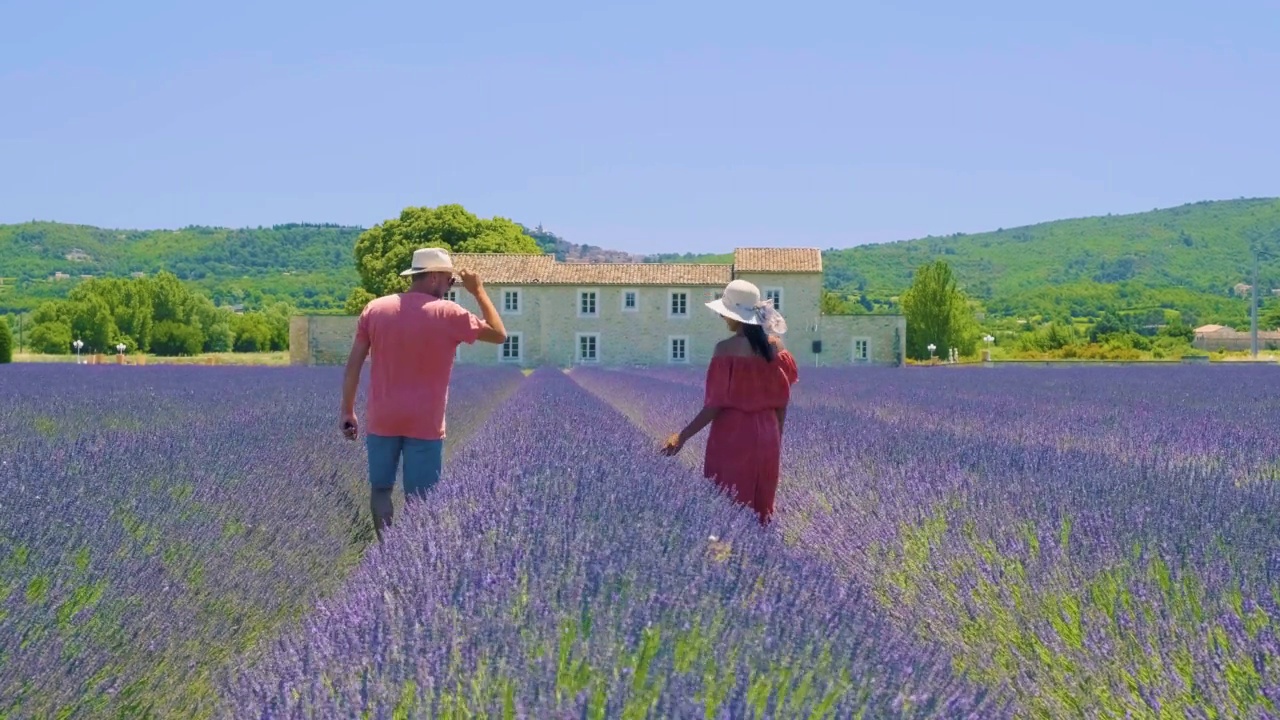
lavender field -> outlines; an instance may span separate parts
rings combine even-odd
[[[702,377],[693,369],[536,371],[458,368],[452,386],[446,475],[427,506],[412,507],[378,547],[367,516],[362,445],[342,441],[333,427],[338,369],[25,367],[0,372],[0,717],[405,718],[409,717],[628,718],[657,717],[1268,717],[1280,694],[1276,621],[1280,613],[1280,456],[1280,376],[1271,368],[1008,370],[804,369],[788,419],[776,524],[765,532],[700,478],[697,441],[675,460],[658,456],[658,441],[697,411]]]

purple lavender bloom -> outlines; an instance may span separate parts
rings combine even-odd
[[[1275,653],[1280,535],[1276,432],[1280,410],[1280,380],[1270,368],[1174,367],[1154,369],[952,369],[936,371],[802,369],[787,423],[777,521],[786,538],[864,584],[897,626],[942,644],[964,677],[982,683],[1026,713],[1053,717],[1150,715],[1255,717],[1277,715],[1280,671]],[[577,381],[620,409],[657,440],[701,403],[699,374],[676,369],[627,372],[575,370]],[[685,459],[696,466],[701,447]]]
[[[952,675],[948,655],[891,627],[859,587],[813,555],[788,548],[778,534],[760,530],[752,514],[730,504],[694,471],[658,459],[656,444],[615,411],[555,370],[540,370],[460,449],[428,504],[416,506],[354,573],[346,589],[325,603],[260,662],[229,682],[229,715],[264,717],[317,717],[323,714],[436,717],[463,709],[475,715],[518,717],[776,717],[897,713],[906,717],[1001,717],[1003,710],[979,688]]]
[[[0,717],[209,716],[218,700],[215,678],[258,643],[341,584],[370,536],[364,454],[358,445],[337,440],[334,405],[341,377],[336,369],[14,366],[0,372],[0,589]],[[479,424],[467,415],[488,413],[490,393],[500,396],[519,383],[519,372],[461,371],[452,417],[460,429]]]

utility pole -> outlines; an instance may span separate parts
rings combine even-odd
[[[1251,353],[1253,358],[1256,359],[1259,351],[1258,342],[1258,252],[1255,247],[1253,254],[1253,271],[1251,301]]]

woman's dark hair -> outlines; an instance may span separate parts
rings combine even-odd
[[[771,363],[775,356],[775,349],[768,337],[763,327],[759,325],[745,324],[743,328],[744,334],[748,341],[753,351]]]

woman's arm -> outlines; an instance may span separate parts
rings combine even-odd
[[[708,406],[704,406],[702,410],[696,415],[679,435],[682,444],[686,442],[694,437],[711,422],[713,421],[718,414],[720,408]]]
[[[698,434],[704,428],[715,419],[719,412],[719,407],[705,406],[701,410],[680,433],[672,435],[664,445],[663,450],[664,455],[673,455],[679,452],[683,445]]]

